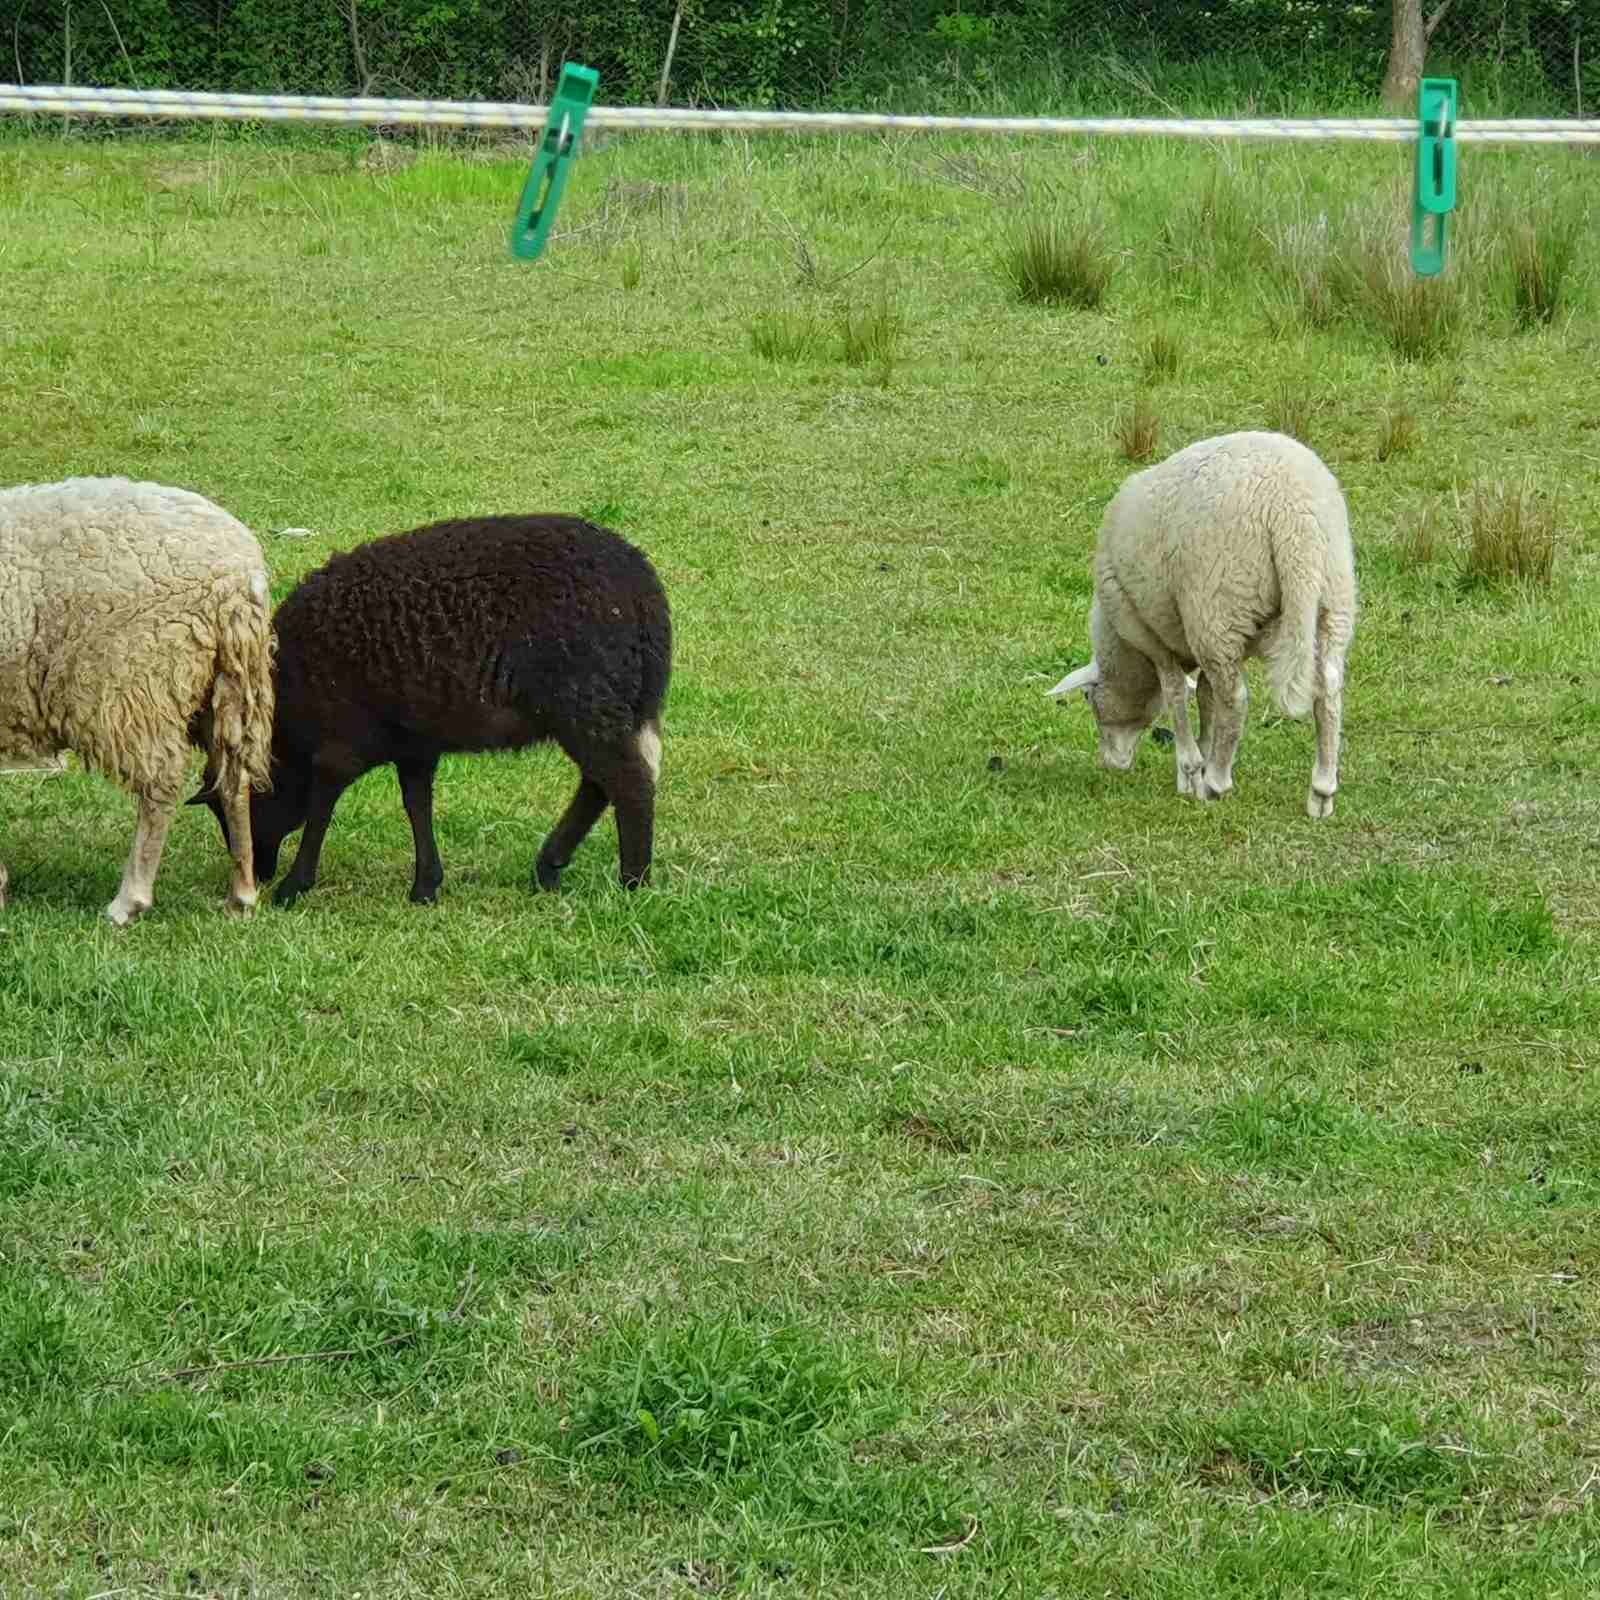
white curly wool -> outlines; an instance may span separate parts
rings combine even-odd
[[[42,766],[70,751],[138,798],[138,825],[118,895],[106,910],[113,923],[124,925],[150,906],[165,837],[181,794],[191,741],[213,752],[232,826],[230,908],[244,911],[255,903],[247,791],[267,784],[273,705],[271,618],[266,565],[258,542],[238,520],[196,492],[122,478],[77,478],[0,489],[0,766]],[[4,904],[8,875],[0,865],[0,905]]]
[[[1280,432],[1240,431],[1200,441],[1125,479],[1104,513],[1094,560],[1095,594],[1089,617],[1093,659],[1046,692],[1057,699],[1081,688],[1097,719],[1101,762],[1120,771],[1131,766],[1139,738],[1165,704],[1174,722],[1178,793],[1209,800],[1229,792],[1248,701],[1243,662],[1251,655],[1265,660],[1275,701],[1290,718],[1315,714],[1318,747],[1305,809],[1313,819],[1331,816],[1336,792],[1345,660],[1356,622],[1357,592],[1346,502],[1335,477],[1312,449]],[[1187,712],[1190,681],[1197,690],[1203,743],[1195,741]]]

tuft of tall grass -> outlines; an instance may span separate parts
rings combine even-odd
[[[1536,492],[1530,480],[1517,484],[1475,482],[1466,516],[1468,540],[1461,577],[1465,587],[1498,587],[1525,584],[1548,586],[1552,578],[1556,545],[1557,505]]]
[[[1099,224],[1087,217],[1058,213],[1030,218],[1011,234],[1001,252],[999,269],[1016,296],[1025,303],[1086,309],[1099,308],[1117,271],[1117,258]]]
[[[1277,1495],[1295,1493],[1312,1501],[1339,1500],[1384,1508],[1459,1503],[1468,1497],[1482,1476],[1481,1458],[1489,1454],[1462,1441],[1466,1415],[1454,1406],[1441,1406],[1437,1417],[1427,1417],[1393,1397],[1364,1393],[1341,1382],[1310,1388],[1275,1389],[1256,1394],[1217,1421],[1216,1445],[1266,1492]]]
[[[885,289],[880,292],[876,302],[860,308],[851,300],[843,304],[839,313],[839,328],[844,362],[852,366],[876,365],[885,377],[895,361],[905,324],[903,316]]]
[[[1402,569],[1418,569],[1430,566],[1439,558],[1443,542],[1441,534],[1439,512],[1431,501],[1419,511],[1413,520],[1406,524],[1400,538],[1398,556]]]
[[[1378,461],[1383,462],[1413,450],[1418,438],[1418,426],[1415,414],[1410,407],[1400,403],[1392,403],[1387,407],[1379,421],[1376,454]]]
[[[1181,352],[1180,342],[1172,329],[1158,326],[1147,337],[1140,351],[1141,368],[1146,381],[1153,383],[1175,377],[1179,369]]]
[[[1302,217],[1282,227],[1272,235],[1276,274],[1281,286],[1280,294],[1270,300],[1275,319],[1287,324],[1295,322],[1310,328],[1324,328],[1333,322],[1341,309],[1334,238],[1325,209],[1314,218]]]
[[[580,1368],[580,1382],[562,1444],[574,1463],[591,1475],[674,1497],[703,1498],[713,1481],[836,1466],[850,1442],[876,1433],[901,1414],[877,1362],[798,1327],[763,1329],[736,1317],[696,1319],[668,1329],[625,1325],[591,1349]]]
[[[778,309],[759,312],[751,322],[750,335],[752,348],[757,355],[776,362],[800,362],[815,355],[821,343],[822,334],[815,315],[808,311]]]
[[[1508,276],[1512,309],[1518,328],[1529,329],[1550,324],[1570,294],[1570,281],[1587,220],[1581,215],[1545,201],[1512,224],[1507,239]]]
[[[1322,404],[1301,379],[1286,378],[1278,380],[1268,404],[1268,426],[1309,445],[1315,418]]]
[[[1143,462],[1152,458],[1156,450],[1159,434],[1159,423],[1149,396],[1141,390],[1135,397],[1131,405],[1120,414],[1116,427],[1116,439],[1121,454],[1131,462]]]
[[[1458,263],[1432,279],[1418,277],[1411,268],[1405,234],[1389,217],[1381,215],[1354,228],[1350,249],[1338,257],[1333,279],[1337,296],[1357,309],[1404,361],[1423,362],[1454,352],[1460,342],[1466,320],[1465,282]]]
[[[1160,250],[1174,270],[1204,273],[1211,281],[1257,262],[1263,244],[1259,224],[1259,202],[1231,167],[1215,166],[1200,186],[1188,190],[1170,207],[1158,234]]]

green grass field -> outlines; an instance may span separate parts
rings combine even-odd
[[[1600,473],[1593,161],[1574,151],[1464,151],[1449,273],[1421,288],[1375,253],[1409,187],[1409,148],[686,138],[616,140],[578,163],[550,252],[534,265],[506,254],[523,156],[373,159],[368,146],[73,140],[0,143],[0,482],[119,471],[199,488],[259,530],[279,595],[331,550],[444,515],[579,510],[641,543],[667,581],[677,630],[652,889],[625,896],[608,814],[552,897],[530,892],[533,856],[574,781],[557,752],[447,760],[438,785],[442,903],[410,907],[410,835],[391,772],[374,773],[343,799],[312,895],[242,926],[221,915],[227,863],[209,813],[181,813],[147,919],[118,935],[102,919],[132,833],[132,803],[91,774],[0,777],[0,847],[14,883],[0,926],[0,1593],[9,1596],[1354,1596],[1581,1596],[1600,1583],[1600,1084]],[[1205,809],[1175,795],[1172,748],[1148,740],[1129,775],[1099,770],[1088,708],[1041,692],[1086,655],[1090,549],[1138,402],[1157,454],[1241,425],[1303,428],[1349,495],[1362,594],[1335,817],[1304,818],[1313,730],[1274,716],[1259,669],[1233,795]],[[1067,242],[1112,270],[1097,308],[1019,301],[996,261],[1009,230],[1058,208]],[[1472,569],[1473,508],[1502,483],[1554,540],[1549,581],[1503,579],[1491,513]],[[1561,273],[1559,219],[1586,230]]]

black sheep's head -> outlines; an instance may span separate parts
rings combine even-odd
[[[250,820],[254,877],[258,884],[268,882],[276,875],[280,848],[284,839],[302,826],[308,813],[310,771],[295,764],[285,765],[274,759],[271,790],[250,794]],[[208,760],[200,789],[185,803],[192,805],[206,804],[216,818],[229,851],[233,850],[225,812],[216,792],[215,761]]]

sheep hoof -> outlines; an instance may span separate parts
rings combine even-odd
[[[1313,788],[1308,791],[1306,806],[1308,816],[1314,820],[1322,820],[1332,815],[1334,810],[1334,793],[1322,794]]]
[[[150,902],[143,902],[120,895],[107,906],[105,914],[110,922],[119,929],[128,927],[150,908]]]
[[[414,885],[410,891],[408,899],[411,903],[421,905],[433,905],[437,903],[438,895],[438,886]]]
[[[558,891],[560,887],[562,871],[561,867],[541,857],[536,861],[535,878],[538,889],[551,892]]]
[[[275,907],[286,909],[294,904],[305,890],[291,879],[285,878],[273,891],[272,900]]]

